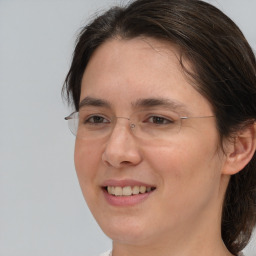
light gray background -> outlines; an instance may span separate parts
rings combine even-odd
[[[0,0],[0,255],[7,256],[78,256],[95,255],[110,248],[111,244],[110,240],[104,236],[93,219],[86,206],[79,187],[73,164],[73,156],[74,138],[70,133],[63,118],[72,111],[62,102],[60,93],[63,81],[69,66],[76,35],[80,27],[97,11],[104,9],[112,3],[116,3],[120,1],[92,0]],[[240,27],[245,34],[254,49],[256,49],[256,21],[255,14],[256,0],[215,0],[210,2],[216,5],[231,17]],[[256,238],[245,250],[248,256],[256,256]]]

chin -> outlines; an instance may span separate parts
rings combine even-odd
[[[143,223],[136,222],[135,220],[130,220],[126,218],[122,217],[121,216],[122,219],[109,221],[106,223],[99,223],[100,226],[104,233],[110,238],[114,241],[117,241],[122,243],[133,244],[138,244],[147,239],[150,235],[149,233],[143,224]]]

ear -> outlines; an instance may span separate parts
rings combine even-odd
[[[249,163],[253,156],[255,152],[256,148],[256,123],[252,123],[254,124],[247,126],[243,129],[237,133],[233,141],[232,142],[228,142],[226,154],[226,159],[225,164],[224,164],[222,173],[228,175],[232,175],[237,173],[240,171]]]

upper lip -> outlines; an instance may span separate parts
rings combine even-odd
[[[157,187],[151,184],[146,183],[139,181],[131,179],[115,180],[117,179],[110,179],[103,182],[102,187],[106,187],[111,186],[116,187],[137,186],[153,187]]]

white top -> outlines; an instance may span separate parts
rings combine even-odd
[[[112,256],[112,254],[111,250],[108,251],[99,255],[100,256]],[[237,255],[240,256],[246,256],[241,252]]]
[[[110,250],[106,252],[99,255],[100,256],[112,256],[112,251]]]

